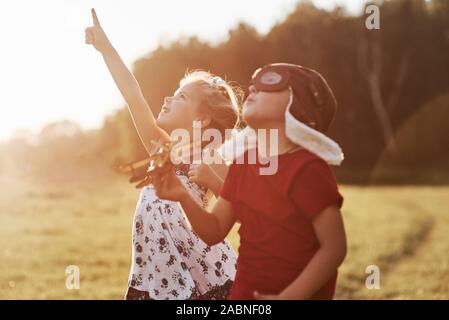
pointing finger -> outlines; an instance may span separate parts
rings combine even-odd
[[[94,26],[100,26],[100,23],[94,8],[92,8],[91,11],[93,23]]]

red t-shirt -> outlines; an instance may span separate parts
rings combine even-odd
[[[278,169],[275,175],[259,175],[260,164],[239,164],[235,162],[231,165],[220,194],[222,198],[232,203],[233,213],[241,223],[239,230],[240,243],[236,277],[228,299],[253,299],[253,291],[256,290],[263,294],[278,294],[295,280],[309,262],[320,246],[311,223],[314,217],[331,205],[342,206],[343,199],[338,190],[335,178],[328,165],[315,155],[303,149],[278,156]],[[310,298],[312,299],[332,299],[334,294],[337,272],[327,283]]]

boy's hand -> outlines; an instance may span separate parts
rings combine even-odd
[[[188,194],[187,190],[176,175],[172,166],[167,166],[167,168],[164,168],[153,174],[152,181],[153,185],[155,188],[156,194],[159,198],[174,201],[179,201]]]
[[[104,53],[111,45],[111,44],[100,24],[99,20],[94,9],[92,7],[91,11],[93,23],[93,26],[85,29],[85,43],[93,45],[95,49],[102,53]]]
[[[257,291],[255,291],[254,294],[254,298],[257,300],[279,300],[280,298],[280,296],[279,295],[263,294],[262,294]]]
[[[211,170],[213,170],[209,165],[205,164],[201,164],[197,165],[191,165],[189,170],[188,173],[189,181],[208,188],[210,187],[210,182],[214,181],[214,179],[216,179],[215,173]]]
[[[257,291],[255,291],[254,294],[254,298],[257,300],[295,300],[299,298],[297,298],[292,296],[288,296],[282,292],[278,295],[268,294],[262,294]]]

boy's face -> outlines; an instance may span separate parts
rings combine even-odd
[[[258,91],[252,84],[249,88],[249,95],[243,106],[243,118],[248,124],[248,125],[254,129],[273,128],[279,128],[283,126],[285,121],[285,112],[290,96],[290,91],[288,88],[282,91],[274,92],[270,92]]]

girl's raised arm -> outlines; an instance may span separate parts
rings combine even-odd
[[[131,116],[139,136],[144,146],[148,153],[152,151],[151,141],[156,140],[169,141],[169,136],[164,130],[157,126],[155,118],[145,99],[138,83],[134,76],[126,66],[117,52],[110,42],[101,26],[98,18],[94,9],[91,9],[93,22],[93,26],[85,29],[86,43],[93,45],[95,49],[101,53],[106,64],[117,86],[128,105]]]

